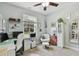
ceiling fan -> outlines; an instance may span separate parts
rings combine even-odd
[[[41,5],[43,6],[44,11],[46,11],[48,6],[50,5],[56,7],[60,4],[52,2],[40,2],[42,3],[35,4],[34,7]]]

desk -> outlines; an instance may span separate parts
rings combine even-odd
[[[4,41],[4,42],[0,43],[0,50],[3,52],[0,52],[0,55],[3,55],[3,56],[15,56],[15,45],[14,45],[14,40],[16,40],[16,39],[9,39],[9,40]],[[4,49],[4,50],[1,49]],[[4,51],[5,50],[5,51]]]

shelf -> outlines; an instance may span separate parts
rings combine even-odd
[[[28,32],[31,33],[29,32],[34,32],[35,24],[31,22],[28,23],[26,20],[24,23],[24,30],[25,28],[24,32]]]
[[[71,39],[70,42],[75,43],[79,43],[78,40],[79,39]]]
[[[70,42],[74,43],[78,43],[78,20],[74,20],[72,23],[71,28],[71,38]]]

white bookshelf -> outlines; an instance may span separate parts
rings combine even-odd
[[[36,40],[37,35],[37,18],[29,15],[24,14],[23,17],[23,22],[22,20],[23,24],[23,30],[25,41],[24,39],[24,43],[25,47],[24,45],[24,50],[27,50],[31,48],[36,47],[37,42],[36,44],[37,40],[37,38]],[[32,33],[36,33],[36,38],[35,36],[34,38],[32,37],[30,37],[31,32]],[[30,40],[29,41],[29,39],[30,39]],[[32,40],[32,41],[31,42],[31,40]]]
[[[24,28],[23,26],[24,30],[23,28],[24,33],[30,33],[35,32],[36,34],[37,24],[37,18],[35,17],[24,14],[23,17],[23,24]]]
[[[78,43],[78,28],[79,28],[78,24],[79,26],[78,21],[76,18],[76,20],[72,20],[71,25],[71,37],[70,42],[73,43]]]

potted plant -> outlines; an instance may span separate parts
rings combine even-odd
[[[58,23],[64,23],[65,24],[64,20],[61,18],[59,18],[58,21]]]

